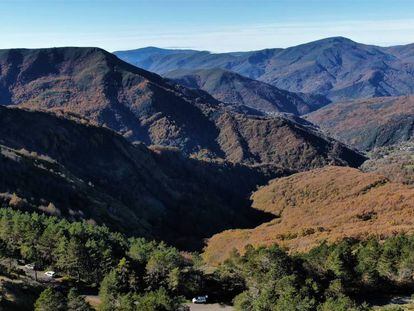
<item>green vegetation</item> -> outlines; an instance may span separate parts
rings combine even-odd
[[[35,311],[47,311],[52,310],[61,311],[65,310],[65,300],[64,298],[59,292],[55,291],[51,288],[48,288],[42,292],[37,300],[35,304]]]
[[[49,287],[42,292],[39,297],[35,303],[35,311],[47,311],[54,310],[58,311],[62,310],[73,311],[93,311],[92,307],[88,304],[82,296],[80,296],[74,288],[71,288],[66,298],[59,292]]]
[[[365,241],[346,239],[336,244],[328,245],[324,243],[304,255],[290,256],[282,249],[277,246],[255,248],[248,246],[244,255],[240,256],[237,252],[233,252],[231,257],[220,266],[218,273],[234,279],[236,283],[244,283],[246,289],[233,300],[237,310],[316,310],[320,311],[335,310],[369,310],[368,304],[363,303],[364,298],[374,294],[388,295],[393,292],[406,291],[414,285],[414,237],[402,235],[387,238],[382,244],[376,239],[372,238]]]
[[[92,225],[85,222],[70,222],[53,217],[7,209],[0,209],[0,248],[2,257],[18,259],[36,263],[36,269],[53,269],[63,276],[61,286],[54,288],[46,286],[34,305],[35,310],[92,310],[90,306],[74,287],[99,290],[100,304],[99,309],[103,311],[153,310],[170,311],[179,309],[184,300],[203,293],[209,294],[210,301],[233,301],[237,310],[268,311],[278,310],[329,311],[353,310],[357,311],[370,310],[364,300],[372,294],[408,293],[414,284],[414,236],[397,235],[380,242],[375,237],[364,241],[349,239],[330,245],[323,243],[306,254],[290,255],[283,249],[277,246],[255,248],[249,245],[242,256],[236,251],[211,274],[204,273],[200,256],[183,254],[162,242],[148,241],[142,238],[128,238],[103,226]]]
[[[85,222],[71,222],[35,213],[30,214],[7,209],[0,209],[0,236],[1,252],[12,258],[17,258],[34,263],[38,269],[52,268],[72,278],[89,283],[98,283],[110,270],[125,253],[128,241],[120,234],[111,232],[105,226],[94,226]]]
[[[291,257],[283,250],[277,246],[267,248],[258,248],[248,247],[245,255],[240,256],[236,253],[228,260],[224,264],[220,269],[227,274],[232,274],[237,278],[243,278],[247,289],[233,299],[237,310],[276,310],[280,311],[299,310],[367,310],[367,307],[359,305],[348,296],[346,291],[342,287],[340,279],[333,278],[331,282],[327,282],[311,271],[306,269],[306,262],[301,259]]]
[[[63,275],[70,284],[99,288],[102,310],[176,310],[183,300],[182,295],[189,297],[196,295],[199,288],[197,284],[202,279],[201,272],[195,269],[191,261],[183,257],[178,250],[165,244],[138,238],[128,239],[123,235],[109,231],[108,227],[92,225],[85,222],[70,222],[53,217],[31,213],[26,213],[3,207],[0,211],[0,254],[5,257],[23,260],[35,264],[37,270],[52,269]],[[58,310],[62,309],[87,310],[90,308],[76,291],[72,290],[66,295],[62,295],[68,289],[57,291],[47,288],[40,296],[35,305],[36,310]]]

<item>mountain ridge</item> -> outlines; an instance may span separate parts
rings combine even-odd
[[[33,50],[0,50],[0,94],[3,104],[39,110],[62,111],[66,113],[75,113],[92,120],[121,134],[131,141],[140,141],[148,145],[161,145],[179,148],[185,155],[199,158],[228,160],[252,165],[257,164],[266,164],[281,166],[293,170],[302,170],[312,167],[330,164],[359,166],[365,157],[299,122],[282,116],[260,117],[260,113],[251,110],[247,115],[241,107],[230,106],[219,102],[203,91],[191,89],[175,84],[157,75],[135,67],[118,59],[115,55],[98,48],[56,48]]]
[[[388,47],[382,47],[358,43],[343,37],[334,37],[319,40],[283,49],[268,49],[237,54],[227,53],[221,53],[215,54],[203,52],[194,52],[182,56],[178,50],[171,54],[162,56],[155,54],[151,56],[152,62],[147,68],[142,62],[145,58],[139,58],[136,49],[134,60],[128,60],[133,64],[161,74],[165,74],[170,71],[180,69],[197,69],[220,68],[233,71],[250,78],[271,84],[279,88],[293,92],[299,92],[316,95],[323,95],[332,101],[337,101],[384,96],[400,96],[414,93],[414,84],[406,82],[413,80],[414,59],[411,45]]]
[[[248,78],[233,72],[218,68],[211,69],[185,70],[176,70],[165,74],[164,77],[171,79],[175,82],[190,88],[197,88],[205,91],[219,101],[235,105],[245,105],[268,114],[273,114],[281,112],[292,113],[298,115],[303,115],[319,108],[329,103],[329,100],[320,96],[318,97],[310,95],[290,92],[279,89],[269,84]]]

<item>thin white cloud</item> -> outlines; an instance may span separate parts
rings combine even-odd
[[[123,49],[134,48],[150,45],[163,47],[174,46],[184,46],[202,50],[208,50],[216,52],[252,50],[275,47],[287,47],[327,37],[338,36],[344,36],[359,42],[384,46],[412,43],[414,42],[414,20],[379,20],[377,21],[350,21],[309,23],[273,24],[250,25],[212,29],[195,29],[188,31],[166,32],[138,34],[129,33],[116,39],[119,45],[126,38],[128,43]]]
[[[414,42],[414,20],[368,20],[366,21],[340,21],[336,22],[330,21],[294,23],[281,23],[246,25],[239,25],[232,27],[207,28],[199,26],[179,28],[166,31],[155,29],[144,28],[113,31],[109,33],[100,32],[66,33],[65,34],[53,32],[26,34],[18,37],[2,33],[0,47],[4,48],[17,47],[82,46],[99,46],[111,51],[116,50],[137,48],[147,46],[169,47],[174,46],[183,46],[196,49],[218,52],[252,50],[275,47],[287,47],[327,37],[338,36],[344,36],[359,42],[384,46],[410,43]]]

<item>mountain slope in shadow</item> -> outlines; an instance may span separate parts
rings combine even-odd
[[[132,144],[113,131],[77,120],[71,120],[46,113],[0,107],[0,176],[0,200],[3,206],[9,205],[26,210],[34,210],[72,219],[83,219],[106,225],[121,232],[161,239],[187,249],[199,248],[203,243],[203,239],[226,228],[247,227],[260,223],[269,217],[265,213],[254,211],[249,206],[249,194],[259,185],[264,183],[270,178],[291,173],[275,167],[248,167],[238,164],[205,162],[183,157],[177,150],[163,148],[149,149],[142,144]]]

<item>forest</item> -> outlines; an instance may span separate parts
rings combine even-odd
[[[334,244],[323,243],[304,254],[292,254],[277,245],[255,248],[249,244],[241,256],[235,249],[229,258],[217,267],[207,267],[203,261],[202,254],[182,252],[161,242],[151,241],[138,237],[130,237],[111,231],[106,227],[82,222],[71,222],[54,217],[2,208],[0,212],[1,275],[18,278],[19,271],[11,262],[33,263],[37,271],[52,269],[59,274],[58,282],[42,284],[37,290],[38,295],[34,304],[35,310],[94,310],[83,298],[85,292],[95,292],[99,295],[100,305],[94,307],[100,310],[185,310],[183,303],[192,297],[207,292],[212,301],[231,301],[237,310],[316,310],[320,311],[337,310],[370,310],[370,297],[381,294],[411,293],[414,285],[414,236],[400,234],[383,239],[372,237],[365,240],[346,239]],[[5,305],[9,303],[2,292],[1,304]]]

